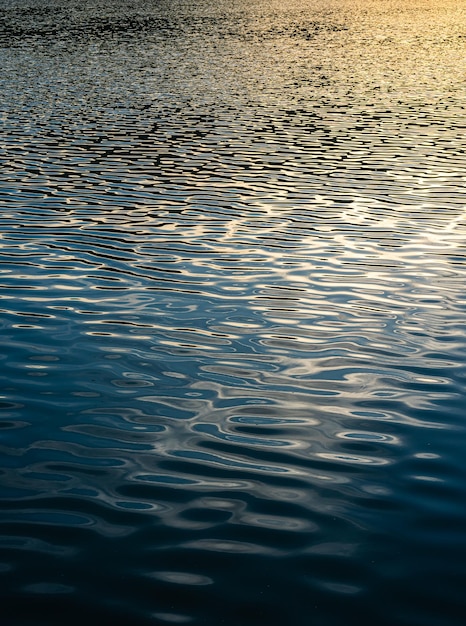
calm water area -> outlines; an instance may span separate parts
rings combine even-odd
[[[464,626],[466,619],[466,5],[465,0],[0,0],[0,626],[365,626]]]

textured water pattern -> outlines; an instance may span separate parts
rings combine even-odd
[[[465,82],[466,18],[464,2],[340,1],[100,2],[2,1],[0,51],[2,100],[0,252],[1,389],[0,432],[0,623],[7,626],[101,625],[312,626],[461,626],[466,622],[466,476],[464,459],[466,378],[466,231]]]

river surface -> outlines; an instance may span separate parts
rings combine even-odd
[[[466,622],[466,154],[466,6],[463,1],[371,0],[94,1],[0,0],[1,163],[0,180],[0,621],[3,626],[163,626],[182,623],[194,626],[463,626]]]

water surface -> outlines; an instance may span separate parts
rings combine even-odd
[[[465,50],[466,22],[463,2],[340,1],[100,2],[9,0],[1,4],[2,129],[0,186],[0,404],[0,568],[3,624],[10,626],[88,624],[247,626],[348,626],[364,623],[392,626],[460,626],[466,622],[466,494],[463,444],[466,368]]]

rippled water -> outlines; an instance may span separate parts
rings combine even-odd
[[[351,625],[460,626],[466,622],[466,491],[464,457],[466,378],[466,233],[465,80],[466,18],[464,2],[338,1],[103,2],[4,0],[1,5],[2,165],[0,176],[1,468],[0,565],[2,626],[89,624],[247,626],[347,626]]]

